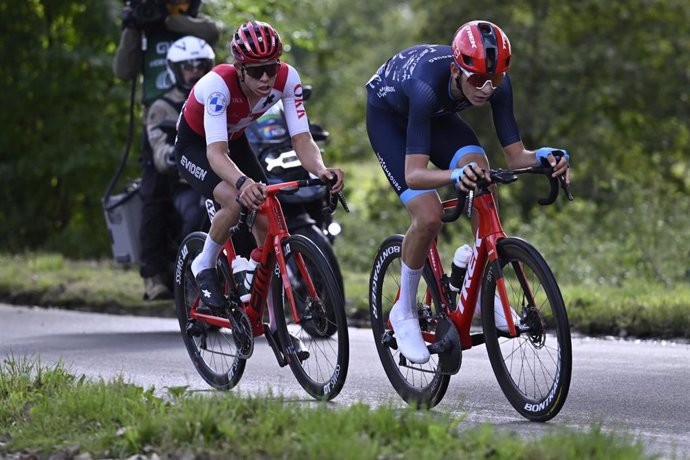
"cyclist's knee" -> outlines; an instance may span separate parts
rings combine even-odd
[[[235,199],[237,195],[237,191],[232,187],[224,181],[221,181],[215,188],[213,192],[214,200],[224,208],[238,207],[237,203]]]
[[[431,206],[427,208],[417,208],[412,214],[412,225],[416,231],[422,233],[429,239],[435,237],[442,227],[441,214],[441,210]]]

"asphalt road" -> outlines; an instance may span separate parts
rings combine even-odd
[[[514,411],[501,392],[493,375],[484,347],[477,347],[464,353],[462,369],[452,378],[446,397],[434,410],[466,417],[459,427],[463,429],[489,422],[501,429],[516,431],[527,436],[540,434],[564,427],[579,431],[588,429],[594,424],[601,424],[604,429],[626,432],[642,440],[649,453],[658,453],[665,457],[690,458],[690,344],[662,341],[627,341],[573,337],[573,375],[569,396],[561,413],[546,425],[527,422]],[[19,307],[0,304],[0,356],[35,357],[47,364],[62,360],[73,373],[108,379],[118,375],[147,388],[153,386],[161,391],[167,386],[187,385],[193,390],[205,391],[209,389],[193,367],[181,340],[176,319],[117,316],[48,309]],[[404,405],[388,382],[379,361],[370,331],[366,329],[350,329],[351,356],[348,377],[342,392],[332,404],[336,407],[362,401],[373,407],[382,404]],[[243,394],[272,393],[302,400],[309,404],[310,399],[295,380],[288,368],[280,368],[264,339],[258,337],[254,355],[248,362],[242,381],[233,391]]]

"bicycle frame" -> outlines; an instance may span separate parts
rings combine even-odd
[[[484,272],[488,263],[498,263],[498,256],[497,245],[500,240],[507,237],[501,225],[497,212],[497,207],[493,196],[486,188],[476,196],[472,204],[474,211],[478,213],[479,219],[479,226],[460,295],[457,307],[453,304],[454,297],[449,291],[447,284],[442,282],[445,273],[435,240],[429,249],[428,260],[433,273],[435,283],[443,303],[442,307],[457,329],[463,351],[477,344],[481,343],[482,339],[474,339],[470,333],[471,323],[480,291]],[[503,278],[499,270],[499,276],[497,280],[497,291],[501,300],[510,336],[515,337],[517,333],[510,309],[509,301]],[[444,209],[455,207],[458,200],[453,199],[442,202]],[[436,338],[433,333],[423,333],[425,340],[429,342],[435,342]],[[431,295],[427,292],[427,304],[431,303]]]
[[[277,197],[278,193],[285,192],[304,186],[305,181],[292,181],[268,186],[266,200],[257,210],[257,214],[265,215],[268,220],[268,227],[261,254],[252,285],[250,301],[241,304],[251,323],[254,338],[264,334],[263,319],[273,267],[277,261],[285,290],[292,312],[294,323],[300,323],[301,319],[297,311],[283,251],[283,241],[290,236],[280,202]],[[191,318],[216,326],[226,328],[232,327],[228,319],[211,315],[200,314],[196,311],[201,299],[196,297],[190,312]],[[319,298],[300,253],[296,258],[301,277],[313,298]],[[222,250],[230,267],[236,255],[236,250],[230,237],[224,245]]]

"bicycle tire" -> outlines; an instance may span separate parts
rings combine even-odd
[[[345,299],[345,292],[342,274],[337,257],[335,253],[334,247],[328,238],[318,226],[311,224],[313,225],[302,226],[291,232],[291,234],[300,234],[313,241],[326,257],[336,278],[339,287]]]
[[[569,323],[561,293],[553,273],[540,253],[530,243],[518,238],[506,238],[498,242],[498,260],[487,266],[482,289],[482,322],[488,355],[499,385],[511,405],[523,416],[531,421],[542,422],[548,421],[558,414],[567,398],[572,372],[572,348]],[[520,318],[519,322],[529,329],[522,330],[518,337],[511,338],[497,330],[494,314],[494,298],[497,277],[502,273],[510,303]],[[534,306],[528,299],[534,295]]]
[[[335,277],[342,296],[343,306],[345,303],[344,288],[343,283],[342,274],[336,257],[333,248],[327,238],[320,229],[313,225],[297,228],[292,234],[295,235],[302,235],[316,244],[327,260]],[[319,331],[312,327],[312,323],[305,325],[305,330],[316,337],[321,337],[324,331]],[[304,310],[304,304],[297,302],[298,311]],[[335,333],[335,327],[330,327],[329,334]],[[332,318],[330,318],[332,325],[336,325]]]
[[[275,270],[271,283],[277,331],[281,344],[290,344],[282,348],[293,374],[302,387],[313,397],[320,400],[330,400],[336,397],[341,391],[347,376],[349,361],[349,340],[343,298],[334,275],[326,258],[312,241],[301,235],[292,235],[281,242],[288,269],[287,279],[290,284],[298,313],[299,321],[294,320],[290,303],[279,270]],[[304,261],[308,275],[311,279],[317,291],[317,300],[310,296],[302,275],[289,267],[296,267],[297,256],[301,256]],[[290,335],[299,340],[308,354],[306,358],[301,354]],[[305,304],[307,308],[297,309],[299,303]]]
[[[391,333],[387,326],[387,319],[396,299],[400,283],[402,245],[403,235],[394,235],[385,239],[378,249],[371,272],[369,288],[370,318],[374,339],[381,363],[390,382],[396,391],[404,401],[419,408],[430,408],[436,406],[443,398],[449,385],[450,375],[442,373],[437,355],[431,355],[429,362],[421,365],[414,364],[413,368],[400,366],[400,352],[384,343],[384,335]],[[428,289],[431,296],[436,313],[441,313],[440,295],[436,287],[431,269],[427,262],[419,285],[417,298],[419,307],[431,309],[431,305],[424,305],[419,302],[421,292],[424,297]]]
[[[183,341],[196,370],[211,387],[221,390],[228,390],[237,385],[243,374],[246,364],[246,360],[239,357],[237,351],[237,344],[231,329],[212,327],[190,319],[189,313],[192,306],[199,298],[199,294],[197,286],[191,271],[191,264],[195,257],[201,252],[207,235],[203,232],[194,232],[186,237],[180,245],[176,261],[175,284],[175,297],[176,311]],[[227,285],[228,279],[225,270],[219,270]]]

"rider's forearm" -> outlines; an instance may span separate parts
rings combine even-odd
[[[293,147],[303,167],[309,172],[317,176],[326,168],[324,164],[320,150],[309,133],[301,133],[292,138]]]
[[[523,143],[520,141],[503,147],[506,160],[507,166],[513,169],[528,167],[535,165],[536,161],[535,151],[529,150],[525,148]]]
[[[410,189],[417,190],[422,190],[438,188],[450,185],[452,183],[451,176],[452,170],[432,170],[425,168],[413,168],[405,171],[405,182]]]
[[[207,156],[210,165],[214,172],[224,181],[234,187],[237,181],[243,174],[232,160],[227,156],[227,142],[222,141],[212,143],[207,146]]]

